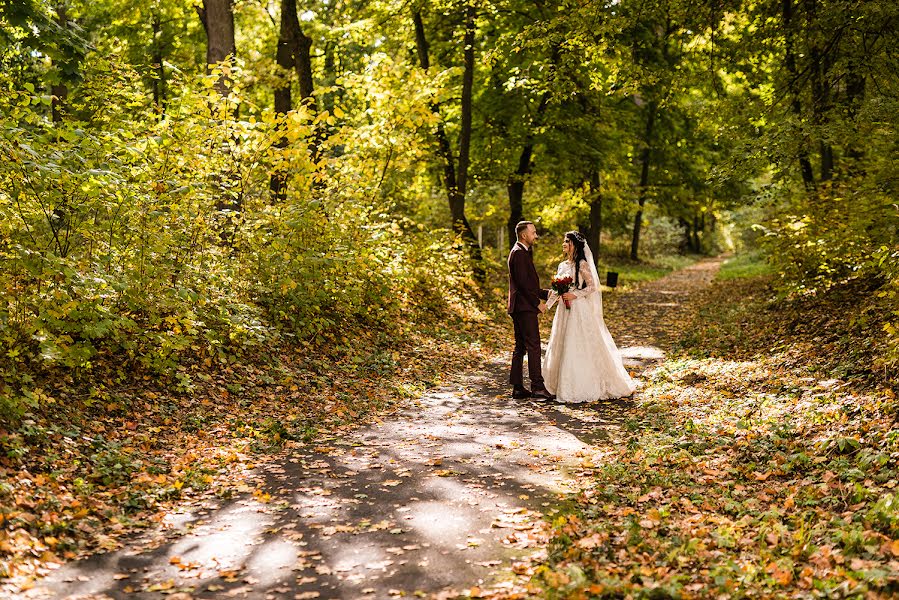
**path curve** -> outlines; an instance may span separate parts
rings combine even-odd
[[[574,407],[511,400],[506,382],[506,355],[423,395],[388,421],[287,451],[277,460],[259,467],[245,494],[228,501],[211,502],[171,515],[161,527],[128,541],[123,549],[65,565],[27,594],[35,598],[170,598],[324,599],[418,597],[449,598],[463,592],[521,590],[530,568],[527,561],[546,542],[543,515],[578,487],[634,408],[631,399]],[[662,358],[677,323],[691,310],[691,299],[713,279],[721,261],[705,260],[627,293],[613,292],[604,295],[607,322],[629,368],[638,376]]]

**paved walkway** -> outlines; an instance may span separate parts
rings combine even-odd
[[[452,598],[461,593],[522,590],[530,568],[528,560],[545,545],[545,515],[587,476],[634,407],[632,399],[574,407],[511,400],[506,383],[506,357],[499,357],[482,369],[429,392],[388,421],[317,442],[315,446],[293,448],[277,460],[259,468],[240,498],[206,504],[169,517],[163,526],[129,541],[123,549],[65,565],[28,594],[36,598],[161,598],[336,599],[414,597]],[[714,278],[719,262],[705,261],[628,293],[606,295],[606,319],[628,365],[637,376],[664,356],[672,323],[683,318],[691,296]]]

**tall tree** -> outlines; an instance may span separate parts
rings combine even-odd
[[[207,36],[207,50],[206,54],[207,70],[215,66],[236,55],[235,29],[232,0],[203,0],[201,5],[197,5],[196,9]],[[230,92],[232,84],[231,80],[223,73],[216,83],[216,87],[223,96],[227,96]]]
[[[653,145],[655,130],[657,107],[657,100],[652,100],[646,104],[645,115],[645,128],[643,134],[639,160],[640,172],[638,184],[638,207],[635,215],[631,241],[630,256],[631,260],[638,260],[638,254],[644,207],[649,194],[650,186],[650,170],[653,153]]]
[[[602,212],[602,204],[603,198],[601,184],[601,178],[599,166],[597,165],[590,170],[587,185],[587,194],[589,210],[585,226],[582,231],[588,243],[593,250],[594,261],[598,264],[601,248]]]
[[[51,106],[52,122],[58,122],[62,120],[62,109],[68,98],[69,91],[65,79],[61,74],[61,70],[57,69],[57,75],[56,79],[51,85],[51,91],[52,97]],[[62,31],[68,30],[67,6],[65,2],[60,2],[56,7],[56,21]]]
[[[293,109],[292,96],[292,83],[294,74],[298,81],[301,100],[306,102],[313,108],[315,107],[313,74],[312,73],[311,53],[312,39],[302,31],[297,14],[296,0],[282,0],[281,6],[279,35],[276,53],[276,62],[281,71],[280,85],[274,89],[274,108],[278,114],[283,115]],[[285,198],[286,173],[279,169],[270,176],[270,190],[274,199],[281,201]],[[282,136],[275,145],[281,148],[287,147],[287,139]],[[313,155],[317,155],[319,143],[317,137],[313,142]]]
[[[468,247],[475,264],[475,273],[480,279],[484,277],[480,247],[465,213],[466,193],[469,175],[472,129],[473,91],[475,64],[476,9],[471,2],[466,2],[463,11],[463,65],[458,146],[458,161],[456,166],[450,142],[442,116],[440,102],[432,101],[431,108],[439,118],[435,131],[438,147],[438,151],[443,163],[443,177],[447,195],[453,230],[462,236]],[[430,68],[429,47],[421,11],[417,9],[412,12],[417,52],[420,67],[427,72]]]
[[[679,41],[674,37],[686,24],[676,18],[674,0],[666,0],[648,8],[648,14],[644,14],[641,6],[632,14],[628,29],[631,37],[633,63],[644,80],[637,83],[639,90],[637,104],[643,106],[643,129],[639,138],[639,173],[637,205],[632,234],[630,256],[632,260],[638,260],[643,213],[649,195],[652,163],[655,156],[659,107],[666,101],[673,88],[674,68],[680,58],[671,46]]]
[[[509,204],[509,218],[507,224],[508,239],[512,245],[516,239],[515,231],[517,223],[523,219],[523,200],[526,180],[533,170],[533,157],[538,131],[543,125],[549,103],[551,92],[546,90],[542,95],[539,103],[532,117],[519,155],[516,170],[508,177],[507,189]]]
[[[782,9],[781,13],[783,30],[785,64],[788,74],[788,81],[787,85],[791,109],[794,116],[800,124],[804,121],[804,117],[800,89],[800,76],[797,64],[794,29],[795,11],[792,0],[782,0]],[[808,148],[809,141],[806,133],[802,133],[799,144],[798,159],[803,182],[807,190],[813,190],[816,185]]]
[[[151,20],[151,25],[153,34],[151,65],[155,73],[152,82],[153,102],[154,106],[160,117],[164,118],[167,98],[166,81],[166,74],[164,62],[162,38],[162,25],[160,13],[158,5],[154,5]]]

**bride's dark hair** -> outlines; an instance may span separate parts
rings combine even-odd
[[[574,264],[574,285],[575,289],[580,289],[581,287],[579,280],[579,265],[581,261],[586,261],[585,249],[586,241],[584,236],[579,231],[570,231],[565,234],[565,238],[569,240],[573,245],[575,250],[573,258]]]

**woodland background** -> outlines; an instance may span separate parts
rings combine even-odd
[[[896,6],[891,2],[341,2],[177,1],[61,3],[30,1],[2,2],[2,244],[3,410],[9,417],[40,401],[28,379],[37,370],[57,367],[78,378],[113,356],[120,366],[171,376],[188,354],[216,359],[285,338],[308,341],[321,332],[343,335],[363,325],[395,326],[402,317],[426,317],[433,309],[481,302],[487,273],[498,270],[519,218],[534,219],[548,239],[576,226],[586,233],[599,258],[628,255],[631,260],[680,252],[711,253],[737,248],[763,252],[785,293],[810,293],[853,277],[894,283],[899,259],[896,244]]]
[[[541,233],[541,275],[547,277],[565,230],[584,231],[601,265],[634,275],[683,263],[683,257],[736,251],[747,274],[766,274],[767,302],[813,298],[839,288],[853,291],[839,311],[866,334],[851,341],[869,351],[860,370],[893,383],[899,354],[899,208],[895,202],[899,177],[899,5],[890,0],[353,1],[169,0],[0,0],[0,425],[8,483],[0,484],[8,531],[44,535],[44,546],[63,553],[78,544],[67,536],[81,509],[56,520],[17,518],[15,474],[46,451],[92,422],[115,421],[64,481],[77,497],[124,483],[148,466],[133,460],[141,445],[121,442],[113,433],[149,414],[159,416],[158,437],[210,386],[221,381],[236,398],[270,385],[286,391],[332,390],[327,403],[286,418],[244,419],[232,429],[280,439],[301,436],[339,405],[354,419],[355,380],[381,386],[406,357],[446,344],[491,345],[484,331],[501,320],[505,257],[518,219],[533,219]],[[117,502],[143,506],[181,491],[160,466],[153,494],[111,493]],[[242,400],[240,411],[258,410],[259,400]],[[201,487],[206,476],[198,472],[188,487]],[[406,376],[428,380],[425,367]],[[10,534],[8,553],[22,540]]]

